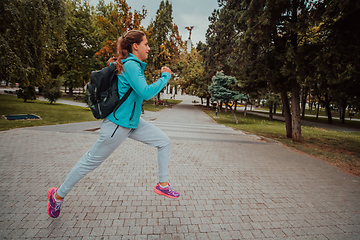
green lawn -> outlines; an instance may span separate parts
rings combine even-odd
[[[55,103],[51,104],[49,102],[34,100],[36,101],[29,101],[25,102],[21,99],[19,99],[15,96],[6,95],[0,94],[0,115],[30,114],[34,114],[40,116],[42,120],[19,120],[15,121],[5,120],[2,116],[0,119],[0,131],[6,130],[14,128],[37,126],[58,124],[78,122],[91,121],[98,120],[93,117],[91,112],[88,108],[84,107],[73,106]]]
[[[73,106],[56,103],[50,104],[49,102],[34,100],[36,101],[29,101],[25,102],[21,99],[19,99],[15,96],[0,94],[0,131],[16,128],[59,124],[90,121],[96,121],[88,107],[83,107]],[[13,121],[7,120],[2,117],[4,115],[14,115],[16,114],[34,114],[40,116],[42,120],[19,120]],[[167,107],[168,106],[160,105],[156,110],[153,102],[149,101],[144,103],[144,109],[148,111],[157,111]],[[182,101],[178,100],[167,100],[169,104],[176,104]]]
[[[156,109],[154,102],[154,100],[150,100],[144,101],[144,110],[147,111],[158,111],[167,107],[169,104],[173,105],[183,102],[180,100],[164,99],[163,100],[165,105],[159,105]]]
[[[215,117],[215,112],[212,110],[205,110],[206,113],[216,121],[221,124],[240,130],[269,138],[274,139],[299,150],[327,161],[343,169],[343,170],[354,174],[360,176],[360,132],[346,132],[334,131],[307,126],[302,126],[302,137],[303,141],[300,143],[294,143],[291,139],[287,139],[286,136],[285,123],[281,121],[269,121],[267,117],[262,117],[249,114],[245,117],[243,117],[243,113],[236,113],[239,123],[240,124],[235,124],[234,118],[230,112],[225,113],[223,112],[218,114],[218,118]]]
[[[360,121],[352,120],[345,120],[345,125],[342,123],[340,119],[335,119],[334,117],[339,117],[331,115],[333,116],[332,121],[333,119],[333,125],[338,126],[345,126],[347,127],[360,129]],[[305,116],[304,120],[308,121],[317,122],[321,123],[328,124],[328,118],[320,117],[317,120],[314,116],[315,114],[314,110],[313,112],[309,112],[307,109],[305,112]],[[268,114],[269,109],[267,108],[259,108],[252,111],[256,112],[263,113],[265,114]],[[282,114],[281,110],[277,110],[276,112],[276,116],[282,116]],[[325,112],[323,111],[319,113],[319,116],[326,116]],[[356,114],[353,119],[358,119],[360,118],[358,114]],[[259,110],[261,110],[261,111],[257,111]],[[348,116],[345,117],[348,118]]]
[[[314,116],[316,116],[316,111],[314,107],[312,111],[310,111],[307,107],[305,110],[305,116],[309,115]],[[269,112],[269,108],[265,107],[260,107],[262,108],[258,108],[254,109],[253,107],[253,111],[255,111],[259,110]],[[327,116],[324,108],[321,108],[319,112],[319,116]],[[339,117],[339,113],[333,110],[331,111],[332,117]],[[277,115],[281,115],[282,114],[282,110],[281,108],[277,108],[276,113]],[[355,114],[353,118],[360,119],[360,114]],[[348,111],[346,111],[345,116],[345,118],[349,118]]]

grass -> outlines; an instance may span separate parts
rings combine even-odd
[[[240,124],[235,124],[234,118],[230,112],[225,113],[223,112],[218,114],[218,118],[215,117],[215,111],[211,110],[203,110],[217,122],[233,128],[279,141],[286,145],[329,162],[347,172],[360,176],[360,132],[347,132],[327,130],[325,129],[308,126],[302,126],[302,142],[298,143],[286,138],[285,123],[277,120],[269,121],[267,117],[262,117],[249,114],[245,117],[243,117],[243,113],[237,113],[236,115]]]
[[[68,94],[64,94],[64,92],[62,96],[60,99],[72,101],[79,102],[84,102],[83,97],[84,99],[84,94],[73,94],[72,96]]]
[[[61,124],[79,122],[92,121],[96,121],[91,112],[87,107],[72,106],[63,104],[55,103],[51,104],[48,102],[36,100],[24,102],[22,99],[18,99],[16,96],[0,94],[0,131],[9,130],[9,129],[26,127]],[[22,120],[12,121],[4,119],[1,115],[14,115],[17,114],[34,114],[40,116],[42,120]],[[156,110],[153,102],[149,101],[144,103],[144,110],[150,111],[157,111],[167,107],[161,104]],[[182,101],[179,100],[167,100],[169,104],[176,104]],[[73,98],[66,98],[67,100],[71,100]]]
[[[167,107],[167,105],[160,105],[156,108],[155,104],[153,103],[156,101],[152,100],[146,100],[148,101],[144,101],[144,110],[147,111],[158,111],[163,109]],[[170,104],[174,105],[179,103],[183,101],[179,100],[165,99],[163,99],[165,104]]]
[[[305,116],[308,115],[316,116],[316,109],[315,111],[314,107],[312,111],[307,110],[309,109],[307,107],[305,110]],[[267,107],[260,107],[262,108],[257,108],[253,110],[255,111],[259,110],[269,112],[269,108]],[[324,108],[321,108],[319,112],[319,116],[327,116]],[[335,117],[339,117],[339,113],[333,110],[331,112],[333,118]],[[281,115],[282,112],[281,108],[277,108],[276,113],[277,115]],[[360,119],[360,114],[355,114],[353,118],[358,119]],[[345,116],[345,118],[349,118],[348,113],[348,111],[346,111]]]
[[[335,119],[334,117],[336,117],[338,118],[338,116],[331,115],[333,116],[332,121],[333,119],[333,125],[338,126],[344,126],[346,127],[360,129],[360,121],[349,120],[345,120],[345,125],[342,123],[340,119]],[[313,117],[315,114],[314,110],[313,112],[309,112],[307,109],[305,112],[305,116],[304,120],[308,121],[317,122],[321,123],[328,124],[328,118],[320,118],[320,117],[317,119],[314,117]],[[258,110],[262,110],[261,113],[268,114],[269,110],[268,108],[259,108],[252,111],[256,112]],[[281,111],[282,110],[277,110],[276,112],[276,116],[282,116]],[[326,116],[326,113],[323,111],[319,113],[319,117],[320,116]],[[356,114],[353,119],[360,119],[359,115],[357,114]],[[345,117],[348,118],[348,116]],[[262,112],[265,111],[267,112]]]
[[[30,114],[34,114],[40,116],[42,120],[23,120],[13,121],[7,120],[2,117],[0,119],[0,131],[16,128],[37,126],[50,125],[69,123],[89,121],[93,121],[96,120],[89,109],[85,107],[73,106],[55,103],[51,104],[48,102],[36,100],[24,102],[22,99],[18,99],[16,96],[6,95],[0,94],[0,115]]]

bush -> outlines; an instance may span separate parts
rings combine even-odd
[[[36,94],[35,87],[33,86],[20,86],[19,90],[16,90],[16,93],[18,98],[22,98],[24,101],[25,103],[28,100],[36,100]]]
[[[44,88],[43,93],[44,98],[49,100],[50,104],[51,104],[61,97],[62,95],[60,89],[62,82],[62,78],[60,77],[61,78],[51,79]]]

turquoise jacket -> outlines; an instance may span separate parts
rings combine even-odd
[[[126,128],[137,128],[139,121],[141,113],[143,99],[148,100],[153,97],[162,90],[165,85],[167,84],[171,77],[170,73],[164,72],[161,74],[161,78],[152,84],[148,85],[145,78],[144,71],[146,67],[146,63],[140,61],[137,57],[132,54],[122,61],[124,65],[124,72],[118,75],[118,85],[119,97],[122,98],[130,87],[133,89],[127,100],[123,103],[115,113],[115,115],[118,120],[111,114],[106,118],[116,124]]]

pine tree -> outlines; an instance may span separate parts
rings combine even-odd
[[[213,83],[209,86],[209,91],[211,95],[212,100],[224,103],[226,107],[230,109],[234,117],[236,123],[238,123],[238,121],[234,110],[230,104],[231,102],[236,101],[242,98],[242,95],[238,92],[233,90],[233,86],[235,85],[237,81],[235,77],[225,75],[224,73],[218,72],[212,79]]]

